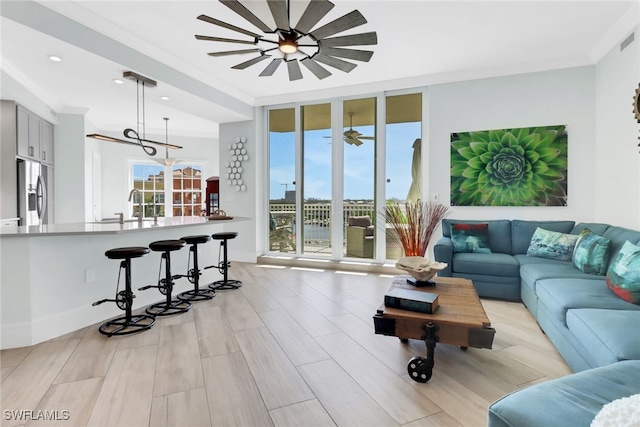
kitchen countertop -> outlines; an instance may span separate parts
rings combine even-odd
[[[210,220],[205,217],[163,217],[165,218],[158,218],[157,224],[151,219],[145,219],[141,225],[135,220],[128,220],[123,224],[115,222],[73,223],[53,224],[37,226],[8,226],[0,227],[0,237],[15,237],[24,236],[28,237],[49,236],[82,235],[107,234],[115,234],[150,231],[162,228],[172,228],[194,226],[207,224],[220,225],[227,223],[251,220],[247,217],[233,217],[233,219],[219,220]]]

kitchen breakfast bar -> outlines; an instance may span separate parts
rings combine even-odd
[[[97,223],[57,224],[37,226],[0,226],[0,350],[33,345],[123,314],[113,302],[92,306],[95,301],[115,297],[120,263],[107,258],[105,252],[111,249],[130,246],[148,246],[151,242],[201,234],[211,235],[224,229],[235,222],[250,220],[244,217],[222,220],[209,220],[203,217],[169,217],[156,220]],[[164,297],[156,289],[137,291],[140,287],[157,284],[159,275],[160,253],[152,253],[132,261],[132,289],[135,295],[133,309],[138,309],[159,301]],[[219,245],[212,241],[198,247],[201,275],[200,282],[203,286],[222,277],[217,268],[203,270],[205,266],[218,265]],[[189,253],[187,247],[171,256],[172,274],[187,274]],[[185,278],[175,280],[174,294],[192,289],[193,285]],[[120,290],[124,288],[124,276],[120,284]]]

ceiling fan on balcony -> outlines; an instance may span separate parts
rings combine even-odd
[[[263,35],[202,14],[196,19],[245,35],[250,39],[227,38],[201,35],[194,35],[197,40],[250,45],[254,48],[211,52],[207,54],[214,57],[232,55],[259,54],[230,68],[241,70],[268,59],[272,60],[258,76],[272,76],[282,63],[287,63],[289,81],[302,79],[303,75],[299,64],[303,65],[320,80],[333,74],[320,63],[344,72],[351,72],[357,65],[343,59],[368,62],[373,55],[372,51],[347,48],[345,46],[377,45],[377,32],[372,32],[330,37],[367,23],[367,21],[359,11],[355,10],[320,27],[313,29],[329,12],[335,6],[332,2],[325,0],[310,0],[296,23],[291,23],[291,0],[266,0],[274,22],[273,28],[267,24],[237,0],[218,0],[264,33]]]
[[[375,137],[371,136],[366,136],[357,131],[353,129],[353,115],[356,114],[352,112],[348,112],[350,119],[350,128],[343,133],[343,140],[348,144],[352,145],[359,146],[363,144],[363,140],[375,140]],[[329,136],[325,136],[325,138],[332,138]]]

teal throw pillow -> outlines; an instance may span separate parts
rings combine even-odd
[[[451,236],[453,244],[453,248],[454,252],[483,253],[491,253],[489,244],[488,223],[453,223],[451,226]]]
[[[604,276],[607,271],[607,266],[610,243],[610,239],[605,238],[594,233],[586,227],[580,234],[573,253],[573,262],[574,266],[585,273]]]
[[[618,296],[626,301],[636,304],[640,304],[640,247],[626,241],[616,256],[607,272],[606,279],[607,286]]]
[[[543,229],[538,227],[532,236],[528,250],[526,255],[565,261],[571,261],[575,244],[579,237],[578,235],[566,234]]]

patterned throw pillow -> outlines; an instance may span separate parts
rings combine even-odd
[[[607,271],[607,266],[610,240],[600,236],[585,228],[580,234],[573,253],[573,263],[575,267],[586,273],[596,275],[604,276]]]
[[[546,230],[538,227],[532,237],[528,248],[527,255],[564,261],[571,261],[575,244],[579,237],[578,235],[567,234]]]
[[[481,253],[491,253],[489,244],[488,227],[488,223],[453,223],[451,226],[451,236],[453,244],[453,251],[456,252]]]
[[[626,241],[616,256],[613,262],[607,271],[606,280],[607,286],[618,296],[626,301],[636,304],[640,304],[640,247]]]

